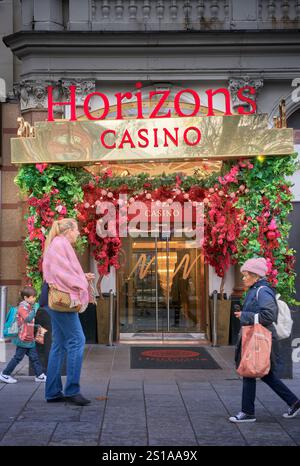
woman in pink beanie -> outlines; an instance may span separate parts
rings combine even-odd
[[[278,344],[276,331],[273,322],[277,322],[278,308],[275,295],[275,291],[267,280],[266,277],[268,270],[266,258],[251,258],[246,261],[241,268],[243,282],[248,291],[243,304],[242,311],[235,312],[235,316],[239,318],[242,326],[254,324],[254,315],[259,313],[259,323],[271,331],[272,336],[271,368],[269,373],[261,378],[278,396],[286,402],[289,407],[283,417],[287,419],[295,417],[300,411],[300,399],[276,376],[276,362],[278,358]],[[242,410],[236,415],[229,418],[230,421],[235,423],[256,422],[255,411],[256,378],[243,377]],[[241,356],[241,331],[240,333],[236,349],[235,361],[238,368]]]

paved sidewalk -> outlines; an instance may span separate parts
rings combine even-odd
[[[289,421],[281,417],[285,409],[285,404],[266,386],[262,382],[258,382],[256,412],[258,421],[254,424],[236,425],[228,422],[228,416],[240,411],[241,395],[241,382],[233,368],[233,347],[208,348],[223,370],[130,370],[130,345],[121,345],[110,347],[99,345],[87,345],[82,374],[82,393],[92,400],[92,404],[86,407],[71,406],[64,403],[48,404],[44,401],[44,384],[34,382],[34,378],[28,376],[27,362],[20,366],[16,376],[20,382],[13,385],[0,384],[0,446],[7,445],[94,445],[115,446],[120,445],[169,446],[224,445],[300,445],[300,416]],[[300,373],[299,364],[295,366],[295,379],[285,381],[289,387],[300,394]],[[13,353],[13,346],[8,343],[8,357]],[[97,400],[102,396],[108,396],[108,400]],[[0,363],[1,370],[4,364]]]

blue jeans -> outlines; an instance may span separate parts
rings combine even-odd
[[[17,345],[15,354],[7,366],[3,371],[4,376],[5,375],[10,375],[18,364],[22,361],[26,354],[29,358],[33,366],[35,373],[37,377],[41,375],[43,372],[43,370],[39,360],[37,352],[35,347],[31,348],[27,348],[18,346]]]
[[[260,379],[265,383],[282,399],[290,406],[291,406],[298,401],[298,397],[275,375],[273,369],[265,376]],[[256,378],[245,378],[244,376],[243,381],[242,406],[242,411],[250,415],[255,415],[255,409],[256,383]]]
[[[80,376],[82,364],[85,343],[85,339],[78,313],[74,312],[58,312],[51,309],[47,306],[44,306],[51,318],[52,328],[52,343],[49,355],[47,373],[47,379],[45,389],[45,396],[47,400],[63,396],[62,389],[61,371],[65,356],[67,357],[67,379],[64,391],[64,396],[72,396],[80,393]]]

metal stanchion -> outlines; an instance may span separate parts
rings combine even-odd
[[[109,295],[109,341],[107,346],[113,346],[113,324],[114,318],[113,320],[114,314],[114,294],[113,290],[110,290]]]
[[[7,286],[1,286],[0,289],[0,341],[4,341],[4,335],[3,335],[5,320],[6,316],[7,300]]]
[[[213,333],[212,346],[218,346],[217,343],[217,297],[218,293],[215,289],[213,292]]]

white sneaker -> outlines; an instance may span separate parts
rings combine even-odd
[[[6,375],[1,372],[0,375],[0,380],[3,382],[8,384],[12,384],[17,383],[17,380],[12,377],[8,375]]]
[[[35,378],[35,382],[46,382],[47,377],[46,376],[43,372],[40,376],[36,377]]]

